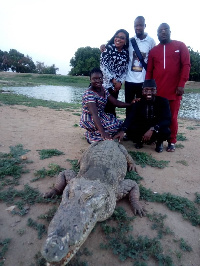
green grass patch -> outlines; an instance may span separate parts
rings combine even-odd
[[[180,244],[180,249],[184,251],[191,252],[192,251],[192,247],[182,238],[181,237]]]
[[[129,234],[132,229],[130,222],[136,217],[128,217],[125,211],[122,207],[117,207],[114,212],[111,218],[105,222],[101,223],[101,226],[106,238],[107,243],[101,243],[100,247],[103,249],[111,249],[114,254],[119,256],[120,261],[124,261],[129,258],[133,259],[135,263],[134,265],[145,265],[144,263],[148,261],[151,258],[155,260],[159,265],[173,265],[172,259],[167,255],[163,255],[163,249],[160,242],[157,238],[149,238],[146,236],[140,236],[136,238]],[[114,225],[110,223],[114,219]]]
[[[129,179],[133,180],[137,183],[141,183],[139,182],[144,178],[142,177],[138,174],[138,173],[134,171],[129,171],[131,172],[127,172],[125,179]]]
[[[198,204],[200,204],[200,193],[197,193],[196,191],[195,195],[196,197],[195,202]]]
[[[194,127],[188,126],[190,127],[186,127],[186,129],[191,130],[196,130],[196,128]]]
[[[38,239],[42,239],[43,235],[47,233],[47,232],[46,228],[44,224],[40,224],[35,221],[31,218],[28,218],[27,225],[28,226],[34,229],[38,232]]]
[[[168,226],[167,228],[164,224],[164,220],[165,220],[167,216],[165,215],[163,215],[159,213],[154,212],[153,214],[147,214],[147,216],[152,223],[151,229],[154,230],[156,230],[158,234],[157,237],[160,239],[164,237],[162,236],[168,235],[172,235],[174,234]]]
[[[183,149],[184,147],[185,146],[181,143],[177,144],[176,143],[176,148],[178,148]]]
[[[18,179],[21,177],[22,173],[26,173],[29,171],[25,170],[26,163],[31,163],[31,161],[25,160],[24,160],[20,157],[30,151],[28,150],[23,149],[23,145],[20,144],[15,146],[14,147],[10,146],[10,152],[8,153],[0,153],[0,176],[1,186],[12,185],[17,185],[18,183]]]
[[[185,141],[188,139],[183,135],[186,133],[178,133],[177,136],[177,141]]]
[[[40,159],[43,160],[47,158],[52,158],[50,157],[64,155],[64,153],[56,149],[41,149],[43,150],[39,150]]]
[[[50,209],[49,210],[47,213],[43,214],[38,217],[39,219],[43,219],[47,221],[49,223],[51,221],[55,214],[57,210],[57,207],[56,206],[52,206],[54,207]]]
[[[47,166],[51,169],[47,170],[44,168],[42,168],[42,169],[35,172],[34,175],[37,177],[32,180],[32,182],[34,182],[40,179],[44,179],[46,176],[53,177],[58,174],[62,171],[65,170],[65,169],[56,164],[55,164],[52,163]]]
[[[147,165],[153,167],[155,167],[161,169],[166,168],[164,167],[168,166],[169,161],[160,160],[157,160],[150,155],[144,152],[141,152],[129,151],[129,153],[132,157],[136,163],[137,164],[144,168]]]
[[[171,211],[175,211],[181,213],[184,219],[185,219],[191,222],[191,224],[195,226],[200,225],[200,215],[194,203],[186,198],[174,195],[170,193],[162,193],[164,194],[155,193],[151,190],[144,187],[140,185],[140,198],[147,201],[152,202],[158,202],[163,204],[167,206]]]
[[[3,94],[5,93],[0,93],[0,102],[7,105],[24,105],[30,107],[36,107],[40,106],[58,110],[63,110],[63,109],[67,111],[69,109],[79,109],[81,108],[81,104],[66,103],[64,102],[48,101],[46,100],[36,99],[22,95],[19,95],[12,93],[7,94],[9,93]]]
[[[67,158],[68,163],[69,161],[72,167],[72,170],[76,173],[78,173],[80,168],[80,166],[77,159],[72,160],[68,159]]]
[[[26,206],[27,205],[33,205],[37,203],[47,203],[51,202],[54,203],[59,202],[59,199],[58,198],[52,199],[44,199],[41,194],[38,190],[31,187],[27,184],[26,183],[23,190],[17,190],[11,187],[10,187],[6,190],[0,191],[0,201],[4,202],[8,204],[16,205],[18,208],[18,210],[13,210],[12,212],[13,214],[17,214],[21,216],[27,214],[28,210]]]
[[[0,240],[0,265],[4,265],[4,260],[3,260],[8,249],[9,243],[10,245],[11,239],[9,238],[7,238],[3,240]]]
[[[188,166],[188,162],[184,160],[178,160],[180,161],[176,161],[176,163],[183,164],[181,165]]]
[[[75,127],[79,127],[79,125],[77,124],[72,125]]]

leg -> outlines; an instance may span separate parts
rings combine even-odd
[[[171,113],[171,123],[170,128],[171,132],[170,141],[168,142],[173,143],[175,144],[177,140],[176,139],[177,134],[178,130],[178,114],[180,106],[180,100],[172,100],[174,101],[169,101]]]
[[[52,198],[56,196],[57,195],[61,195],[67,184],[70,180],[76,176],[75,172],[72,170],[63,170],[58,176],[56,180],[56,183],[52,189],[48,192],[43,195],[44,198]]]
[[[108,101],[106,105],[104,110],[106,114],[107,113],[110,113],[115,115],[116,118],[115,106],[113,105]],[[114,89],[108,88],[109,93],[116,99],[118,99],[118,97],[119,91],[115,92],[112,90]]]
[[[135,181],[128,179],[124,179],[119,185],[117,197],[117,200],[119,200],[126,196],[128,193],[129,195],[129,200],[131,204],[131,206],[135,215],[136,215],[137,211],[140,216],[141,217],[145,215],[144,211],[140,205],[139,200],[140,195],[139,191],[139,187],[137,183]]]

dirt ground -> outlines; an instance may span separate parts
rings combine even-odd
[[[79,159],[84,151],[89,145],[83,137],[84,130],[75,126],[79,121],[80,117],[70,112],[53,110],[48,108],[39,107],[35,108],[23,106],[12,106],[0,105],[0,152],[7,153],[10,151],[9,147],[22,144],[24,148],[30,150],[27,154],[27,159],[34,162],[27,164],[26,169],[29,169],[29,173],[23,174],[20,180],[20,185],[15,188],[22,189],[25,184],[29,184],[31,187],[38,188],[41,193],[45,192],[55,183],[55,178],[49,178],[41,179],[36,182],[30,182],[35,177],[34,173],[44,167],[48,168],[49,163],[55,163],[64,168],[71,168],[70,163],[65,159]],[[138,167],[139,174],[143,177],[141,184],[147,188],[159,193],[169,192],[175,195],[184,197],[194,201],[196,192],[200,193],[200,158],[199,154],[200,142],[200,122],[179,119],[179,133],[184,133],[187,139],[186,141],[178,141],[178,144],[183,144],[185,148],[177,148],[174,153],[169,153],[165,151],[159,154],[154,151],[154,146],[146,146],[141,150],[150,154],[156,159],[170,161],[168,166],[163,169],[159,169],[148,166],[144,168]],[[40,250],[45,239],[45,235],[40,241],[35,230],[27,226],[27,221],[29,217],[36,221],[39,215],[45,213],[52,207],[48,204],[38,204],[29,206],[28,214],[24,216],[13,215],[10,211],[6,210],[10,205],[0,202],[0,241],[6,238],[11,238],[11,242],[5,255],[4,265],[9,266],[22,266],[38,265],[34,257]],[[175,265],[194,266],[200,265],[200,228],[191,225],[189,221],[183,219],[182,215],[176,212],[172,212],[162,204],[140,201],[149,214],[155,212],[168,215],[164,223],[174,232],[173,236],[166,236],[162,241],[165,253],[170,255],[174,260]],[[127,266],[134,264],[134,260],[128,258],[125,262],[121,262],[117,256],[113,254],[111,250],[102,250],[99,246],[104,240],[105,236],[101,232],[101,228],[97,227],[82,246],[87,248],[93,255],[82,258],[91,266],[95,265],[100,266],[120,265]],[[133,227],[133,236],[136,237],[140,235],[152,237],[156,237],[156,232],[151,229],[151,224],[146,216],[142,218],[137,217],[132,223]],[[66,154],[43,160],[40,160],[38,151],[42,149],[58,149]],[[193,250],[192,252],[181,252],[183,256],[179,260],[177,254],[178,248],[174,239],[181,239],[186,240]],[[123,206],[130,216],[133,216],[127,199],[118,202],[118,206]],[[133,143],[129,141],[121,143],[130,151],[135,151]],[[148,261],[147,265],[159,265],[153,261]],[[42,220],[38,220],[40,224],[46,222]],[[179,162],[186,162],[186,166],[185,164]],[[20,231],[25,234],[19,234]],[[166,149],[166,143],[164,145]]]

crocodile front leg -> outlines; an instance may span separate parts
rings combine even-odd
[[[137,213],[141,216],[139,217],[145,216],[144,210],[143,209],[139,202],[140,193],[138,184],[134,181],[129,179],[125,179],[119,183],[118,191],[116,196],[117,200],[119,200],[129,194],[129,200],[131,204],[132,209],[135,216]]]
[[[126,157],[127,163],[127,167],[128,171],[134,170],[133,171],[137,172],[136,165],[133,159],[128,152],[125,147],[121,144],[119,144],[119,147],[121,151],[124,155]]]
[[[76,177],[76,173],[72,170],[65,170],[61,172],[60,172],[56,179],[56,182],[53,188],[48,192],[43,195],[44,198],[52,198],[56,196],[57,195],[61,195],[66,186],[71,179]]]

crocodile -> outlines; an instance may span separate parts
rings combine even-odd
[[[97,222],[106,220],[112,215],[116,206],[116,202],[129,194],[129,198],[134,214],[138,213],[141,217],[145,215],[144,211],[139,202],[139,187],[135,181],[128,179],[124,179],[126,175],[127,171],[136,170],[136,165],[124,146],[118,142],[113,140],[106,140],[92,143],[84,153],[80,161],[80,169],[77,175],[71,170],[65,170],[58,175],[56,183],[54,187],[45,197],[51,197],[62,193],[62,201],[49,226],[48,231],[48,235],[41,252],[44,258],[52,265],[66,265],[76,253],[85,241]]]

